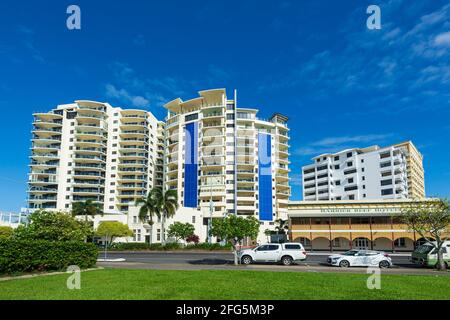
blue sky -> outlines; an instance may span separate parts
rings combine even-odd
[[[238,90],[240,106],[260,108],[260,117],[269,117],[275,110],[290,116],[293,199],[301,199],[301,166],[307,164],[314,155],[350,147],[363,147],[375,144],[385,145],[411,139],[424,155],[427,195],[450,197],[450,6],[447,1],[373,0],[317,1],[209,1],[205,0],[163,1],[19,1],[1,0],[0,5],[0,105],[3,120],[0,129],[0,210],[16,210],[25,205],[32,112],[49,110],[59,104],[81,99],[106,101],[116,106],[147,108],[160,118],[164,116],[163,103],[179,96],[185,99],[194,98],[199,90],[222,87]],[[381,6],[382,30],[368,30],[366,26],[366,8],[370,3]],[[75,3],[81,7],[81,30],[71,31],[66,28],[66,7]]]

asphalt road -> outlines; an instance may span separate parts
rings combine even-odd
[[[169,252],[171,253],[163,252],[109,252],[107,258],[112,259],[124,258],[128,262],[133,262],[153,264],[177,264],[200,265],[225,265],[233,262],[233,254],[229,252],[219,253],[215,252],[211,253],[207,252]],[[326,260],[330,253],[312,253],[308,255],[306,260],[297,264],[301,265],[317,266],[326,264]],[[399,267],[416,267],[409,262],[408,256],[403,255],[399,256],[395,255],[391,256],[394,264]],[[103,252],[98,258],[104,258]]]
[[[236,266],[233,265],[233,254],[230,252],[110,252],[107,257],[109,261],[99,261],[98,266],[103,267],[126,269],[142,269],[165,270],[243,270],[285,272],[335,272],[367,274],[368,268],[342,268],[330,266],[326,264],[326,259],[330,253],[309,253],[306,261],[289,266],[284,266],[277,264],[253,264],[246,266],[242,265]],[[443,273],[432,269],[420,267],[409,262],[409,254],[391,254],[394,266],[388,269],[383,269],[383,274],[420,275],[429,275],[450,276],[450,269]],[[115,259],[125,259],[125,261],[112,261]],[[99,259],[104,259],[103,254],[99,254]]]

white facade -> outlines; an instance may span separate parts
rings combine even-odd
[[[179,98],[164,105],[168,112],[166,120],[166,142],[165,183],[166,189],[177,190],[183,210],[190,209],[196,211],[200,221],[206,227],[210,218],[224,217],[228,214],[236,214],[240,216],[254,216],[261,221],[259,241],[265,241],[264,230],[274,228],[274,220],[278,218],[286,219],[288,200],[290,195],[289,178],[289,143],[288,128],[286,124],[287,118],[276,113],[268,122],[257,118],[257,109],[237,108],[236,95],[233,100],[227,99],[225,89],[199,91],[199,97],[184,102]],[[260,206],[262,194],[260,167],[262,161],[269,167],[266,171],[266,192],[271,199],[265,202],[266,208],[262,211]],[[191,156],[195,158],[197,167],[190,173],[186,172],[192,162]],[[257,140],[262,137],[271,144],[265,143],[260,145]],[[204,228],[200,238],[206,238],[208,228]],[[263,147],[265,152],[270,149],[270,155],[261,157]],[[196,195],[190,192],[191,187],[199,191]],[[267,209],[267,204],[272,207]],[[195,138],[190,137],[194,134]]]
[[[149,189],[157,185],[162,186],[162,160],[157,148],[162,148],[162,138],[158,131],[160,124],[151,113],[143,110],[125,110],[113,107],[106,103],[80,100],[72,104],[61,105],[47,113],[35,113],[34,117],[29,180],[28,203],[31,210],[43,208],[69,211],[73,202],[91,200],[100,203],[105,213],[119,213],[126,214],[130,203],[134,204],[135,200],[145,195]]]
[[[313,158],[314,163],[303,167],[303,199],[307,201],[328,200],[352,200],[375,199],[401,199],[408,198],[408,186],[406,156],[405,148],[392,146],[383,148],[374,146],[362,149],[350,149],[332,154],[325,154]]]

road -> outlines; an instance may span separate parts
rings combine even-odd
[[[177,264],[200,265],[222,265],[231,264],[233,261],[233,255],[229,252],[222,253],[218,252],[208,253],[210,252],[173,252],[169,253],[165,252],[125,252],[121,253],[113,252],[108,252],[108,258],[111,259],[124,258],[128,262],[133,262],[155,264]],[[301,265],[317,266],[326,264],[326,260],[330,253],[323,253],[317,252],[308,254],[306,261],[298,263]],[[409,257],[405,254],[401,255],[391,255],[394,265],[400,267],[414,267],[414,265],[409,262]],[[99,254],[99,258],[103,258],[103,254]]]
[[[236,266],[233,265],[233,255],[229,252],[110,252],[108,255],[108,260],[121,259],[126,259],[122,262],[109,261],[107,262],[98,262],[99,266],[104,267],[128,269],[180,270],[251,270],[285,272],[287,271],[296,272],[326,272],[365,273],[369,272],[367,268],[346,268],[333,267],[326,264],[326,258],[331,253],[309,253],[307,260],[288,267],[276,264],[254,264],[247,266],[242,265]],[[423,268],[410,263],[408,254],[391,254],[394,265],[392,268],[382,270],[383,274],[422,275],[439,275],[450,276],[450,270],[444,273],[433,270],[434,269]],[[98,258],[102,259],[104,255],[100,254]]]

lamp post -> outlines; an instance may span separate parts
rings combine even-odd
[[[210,217],[208,221],[208,243],[211,244],[212,242],[211,233],[212,223],[213,209],[212,192],[213,184],[211,184],[210,187],[210,201],[209,205]]]

